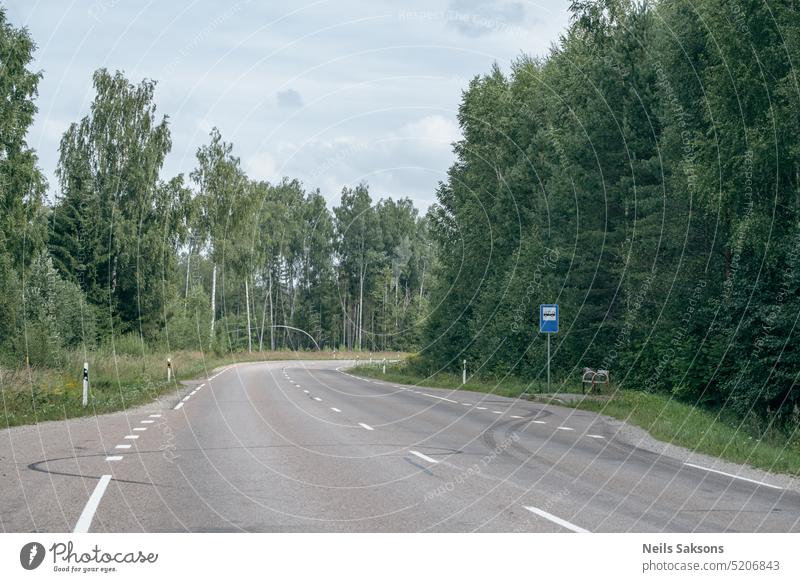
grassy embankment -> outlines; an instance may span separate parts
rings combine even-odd
[[[729,461],[749,465],[772,472],[800,475],[800,435],[796,432],[792,435],[773,429],[766,430],[756,422],[750,423],[675,400],[667,395],[641,392],[632,390],[612,390],[600,398],[589,397],[566,405],[595,412],[623,420],[646,430],[656,439]],[[358,375],[382,379],[392,382],[433,387],[468,390],[518,398],[522,394],[542,394],[544,390],[541,384],[528,384],[518,379],[496,380],[471,379],[462,387],[460,376],[444,373],[427,376],[416,373],[407,366],[389,366],[385,376],[380,367],[360,366],[350,372]],[[559,385],[559,392],[581,392],[577,383],[566,388]]]
[[[87,408],[82,407],[82,368],[84,357],[81,353],[63,354],[62,361],[69,363],[59,368],[33,367],[0,368],[0,429],[12,426],[118,411],[154,400],[168,391],[180,389],[179,381],[201,377],[216,367],[238,362],[272,360],[333,359],[333,352],[297,351],[259,352],[218,355],[193,351],[178,351],[170,354],[175,375],[171,383],[166,380],[166,354],[157,352],[121,353],[101,349],[86,358],[89,364],[91,397]],[[337,352],[336,358],[342,360],[365,357],[363,353]],[[386,357],[397,358],[397,352],[393,352]],[[383,353],[374,355],[383,359]]]

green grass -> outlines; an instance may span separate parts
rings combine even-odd
[[[120,353],[118,345],[116,353],[101,349],[87,356],[90,371],[91,389],[88,408],[82,407],[82,368],[84,356],[78,353],[64,354],[60,359],[71,364],[60,368],[32,367],[0,368],[0,428],[30,424],[48,420],[54,420],[119,411],[154,400],[169,391],[181,389],[178,381],[200,377],[213,368],[237,362],[275,360],[312,359],[333,359],[333,352],[296,351],[259,352],[218,355],[193,351],[179,351],[170,353],[175,374],[171,383],[166,380],[166,353],[155,353],[145,350],[133,355],[133,348]],[[337,352],[336,359],[351,359],[360,354],[349,352]],[[398,353],[392,352],[388,357],[396,357]]]
[[[387,367],[384,376],[381,364],[363,364],[349,370],[351,374],[367,377],[386,380],[392,382],[431,387],[453,389],[459,389],[494,394],[507,397],[518,397],[523,394],[541,394],[546,393],[547,389],[546,383],[525,381],[512,377],[508,377],[500,381],[487,378],[468,377],[466,385],[461,385],[462,375],[443,372],[439,372],[429,375],[420,374],[411,369],[406,363],[395,364]],[[558,389],[562,392],[580,393],[581,389],[579,384],[563,386],[559,382]]]
[[[629,390],[619,390],[607,401],[588,399],[568,405],[573,407],[600,413],[625,421],[644,429],[656,439],[736,463],[745,464],[776,473],[800,475],[800,441],[777,431],[761,434],[751,428],[743,426],[741,420],[721,416],[711,411],[678,401],[666,395]]]
[[[642,428],[659,440],[736,463],[745,464],[776,473],[800,475],[800,437],[791,438],[778,431],[763,433],[752,427],[746,427],[737,419],[718,415],[713,412],[678,401],[665,395],[628,390],[617,390],[601,398],[588,398],[565,405],[611,416]],[[432,387],[467,390],[516,397],[524,393],[533,394],[544,393],[546,386],[532,384],[516,379],[506,379],[500,382],[489,379],[472,379],[463,387],[459,375],[443,373],[424,376],[414,372],[408,365],[388,366],[385,376],[379,366],[360,366],[349,371],[354,374],[399,383]],[[559,384],[559,392],[580,392],[580,385],[568,386],[566,390]]]

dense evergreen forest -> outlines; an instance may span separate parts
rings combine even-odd
[[[366,184],[343,189],[338,205],[329,210],[321,193],[289,178],[274,184],[248,179],[232,146],[214,129],[189,176],[162,177],[162,165],[172,145],[168,120],[156,110],[154,81],[130,81],[121,74],[98,69],[93,80],[95,96],[87,116],[71,125],[61,140],[55,200],[46,200],[47,183],[25,138],[34,117],[39,74],[31,70],[34,41],[0,14],[0,359],[8,364],[56,365],[63,349],[88,349],[125,333],[165,349],[255,350],[313,348],[418,350],[416,365],[427,371],[459,369],[464,357],[479,374],[535,380],[544,373],[543,338],[537,334],[538,303],[559,303],[562,329],[553,342],[556,379],[575,379],[584,365],[610,369],[616,386],[669,393],[685,401],[730,410],[783,426],[800,422],[800,348],[796,328],[800,314],[800,85],[800,9],[795,0],[658,0],[574,0],[571,25],[545,58],[521,56],[506,73],[498,66],[465,87],[458,114],[463,138],[454,145],[456,160],[437,192],[438,201],[423,218],[408,200],[373,199]]]
[[[520,58],[506,75],[498,67],[470,83],[458,112],[464,139],[454,147],[458,158],[438,193],[439,205],[432,210],[431,231],[440,253],[425,354],[427,364],[457,369],[464,356],[490,374],[539,378],[544,370],[543,338],[537,334],[538,303],[560,303],[561,331],[554,339],[554,369],[564,377],[578,377],[583,366],[609,368],[617,384],[627,388],[669,392],[681,399],[798,426],[800,351],[797,325],[800,314],[800,138],[800,6],[793,0],[661,0],[656,2],[574,0],[571,25],[546,59]]]

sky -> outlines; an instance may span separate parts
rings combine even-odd
[[[443,0],[393,2],[357,0],[278,2],[143,1],[125,0],[14,0],[2,3],[13,26],[26,26],[38,46],[32,68],[43,71],[37,102],[39,111],[27,141],[36,151],[54,196],[59,139],[68,126],[87,114],[93,97],[92,72],[101,67],[123,71],[132,83],[145,78],[157,80],[156,101],[159,113],[169,117],[173,145],[161,176],[166,178],[193,170],[197,148],[208,141],[208,133],[215,125],[233,148],[250,177],[275,182],[286,176],[300,179],[308,189],[319,188],[329,204],[337,203],[342,187],[367,182],[374,199],[409,197],[423,212],[435,199],[436,188],[454,159],[451,144],[460,137],[456,115],[462,92],[472,77],[486,73],[496,61],[505,71],[520,54],[545,55],[567,25],[569,0],[509,1],[479,0]]]

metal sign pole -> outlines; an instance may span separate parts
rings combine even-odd
[[[559,309],[557,304],[541,304],[539,307],[539,332],[547,335],[547,388],[548,394],[551,390],[551,334],[558,333],[559,325]]]

